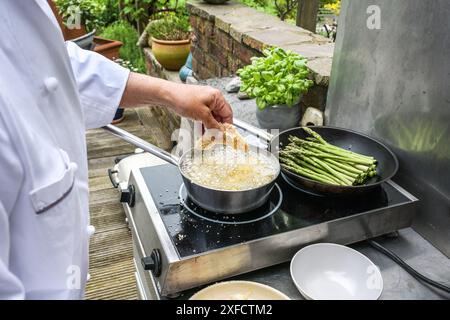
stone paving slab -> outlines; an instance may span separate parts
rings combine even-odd
[[[223,15],[232,12],[238,8],[246,6],[241,4],[230,2],[220,5],[212,5],[202,1],[191,1],[186,3],[187,8],[191,13],[207,20],[214,21],[216,15]]]
[[[326,58],[321,58],[323,59],[318,59],[312,60],[307,63],[308,68],[312,71],[314,79],[314,82],[318,85],[324,86],[328,86],[330,78],[332,66],[332,59]]]
[[[283,48],[295,52],[304,56],[309,60],[313,60],[317,58],[327,58],[332,59],[334,50],[334,44],[330,43],[320,45],[316,44],[311,44],[303,43],[301,44],[293,44],[283,45]]]
[[[251,31],[243,35],[243,43],[256,50],[261,51],[268,46],[277,46],[285,48],[286,45],[292,45],[296,44],[298,45],[308,43],[312,43],[314,38],[309,34],[298,30],[287,28],[277,28],[273,27],[273,28],[263,30]]]

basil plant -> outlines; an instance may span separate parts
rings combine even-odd
[[[299,103],[301,95],[306,92],[313,85],[313,81],[308,79],[309,73],[307,66],[306,67],[307,60],[300,55],[290,51],[286,51],[278,47],[263,50],[264,57],[253,57],[250,65],[238,70],[238,74],[241,79],[241,91],[245,92],[251,97],[256,99],[257,106],[261,109],[275,105],[286,105],[291,107]]]

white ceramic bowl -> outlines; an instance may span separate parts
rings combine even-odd
[[[228,281],[226,282],[217,283],[201,290],[192,296],[189,300],[290,300],[289,297],[277,290],[269,286],[255,282],[245,281]]]
[[[383,287],[383,282],[381,274],[377,266],[370,260],[359,252],[348,247],[335,244],[322,243],[308,246],[300,250],[294,257],[291,262],[290,270],[293,281],[300,292],[306,299],[315,300],[376,300],[380,297]]]

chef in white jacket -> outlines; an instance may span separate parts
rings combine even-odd
[[[45,0],[0,0],[0,110],[0,299],[78,299],[83,297],[88,271],[88,242],[95,229],[89,225],[88,202],[88,180],[85,129],[101,127],[111,122],[118,106],[128,107],[143,104],[158,104],[172,108],[181,115],[202,121],[208,127],[217,128],[219,122],[231,122],[232,116],[231,108],[216,89],[176,84],[147,76],[132,73],[95,53],[82,50],[72,43],[65,43],[57,22]]]

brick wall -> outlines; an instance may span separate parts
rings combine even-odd
[[[193,65],[194,74],[200,79],[229,76],[235,74],[238,69],[251,63],[251,57],[262,55],[262,50],[267,46],[278,46],[301,54],[309,60],[308,66],[311,71],[311,77],[316,84],[303,99],[302,104],[306,107],[314,107],[325,110],[326,98],[329,81],[334,44],[324,37],[312,33],[308,31],[281,21],[276,17],[260,12],[244,5],[231,2],[221,5],[213,5],[207,4],[201,0],[191,0],[186,4],[190,15],[190,21],[195,37],[192,45]]]
[[[259,52],[232,38],[230,34],[218,28],[214,22],[196,15],[190,15],[190,22],[193,29],[195,37],[192,45],[193,63],[193,69],[199,79],[203,79],[215,77],[223,77],[235,74],[238,69],[250,63],[251,56],[257,56],[261,55]]]

